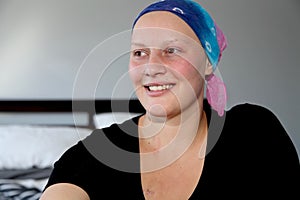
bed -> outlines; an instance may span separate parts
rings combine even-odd
[[[93,129],[106,127],[114,123],[120,123],[145,111],[137,99],[125,100],[104,100],[4,100],[0,101],[0,196],[0,200],[12,200],[23,199],[38,200],[51,172],[54,163],[62,154],[65,150],[90,134]]]

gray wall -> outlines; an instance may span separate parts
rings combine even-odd
[[[128,54],[121,55],[113,59],[109,65],[100,61],[108,57],[103,47],[112,52],[124,47],[127,43],[117,45],[122,34],[114,38],[114,36],[130,29],[132,21],[139,11],[151,1],[133,0],[111,0],[107,1],[85,0],[0,0],[0,99],[51,99],[88,98],[92,96],[96,98],[126,98],[132,94],[132,88],[126,75]],[[299,53],[300,37],[300,0],[246,0],[202,1],[198,0],[214,17],[227,36],[228,42],[228,47],[220,64],[219,72],[227,85],[229,97],[228,108],[238,103],[249,102],[266,106],[274,112],[279,118],[297,146],[300,150],[300,129],[299,125],[300,107],[299,81],[300,67],[300,58]],[[99,46],[103,48],[96,55],[102,55],[92,59],[89,55],[94,48]],[[91,65],[94,61],[94,66],[85,71],[85,65]],[[115,84],[119,83],[121,89],[116,89]],[[78,86],[78,76],[80,81],[83,86]],[[84,62],[88,57],[89,63]],[[126,53],[126,48],[121,50]],[[122,78],[122,83],[117,82]],[[101,79],[95,79],[100,75]],[[93,88],[96,83],[97,87]]]

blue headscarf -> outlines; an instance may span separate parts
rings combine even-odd
[[[133,23],[133,28],[141,16],[147,13],[155,11],[167,11],[172,13],[176,15],[186,22],[193,30],[199,39],[204,50],[212,65],[214,70],[215,70],[218,63],[221,57],[222,53],[226,46],[226,41],[224,36],[222,32],[211,17],[206,10],[197,3],[191,0],[161,0],[151,4],[141,11]]]

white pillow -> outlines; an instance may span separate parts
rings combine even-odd
[[[95,114],[93,118],[94,123],[96,128],[99,129],[107,127],[113,124],[114,123],[121,123],[125,121],[141,114],[143,113],[139,113],[121,112],[106,112],[108,113],[103,113]]]
[[[41,126],[19,125],[0,125],[0,169],[24,169],[34,167],[46,167],[53,166],[54,162],[70,147],[82,139],[89,135],[92,131],[91,129],[60,126]]]

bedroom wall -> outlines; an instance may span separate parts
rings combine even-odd
[[[128,55],[127,50],[128,34],[132,21],[140,9],[152,1],[113,0],[107,1],[83,0],[11,0],[0,0],[0,99],[65,99],[76,98],[80,99],[91,98],[127,98],[133,96],[133,91],[129,80],[126,75]],[[300,150],[300,129],[299,125],[300,105],[299,81],[300,67],[299,47],[300,23],[300,2],[296,0],[252,0],[200,1],[214,17],[227,36],[229,44],[220,65],[219,71],[227,85],[229,97],[228,108],[238,103],[249,102],[266,106],[276,113]]]

